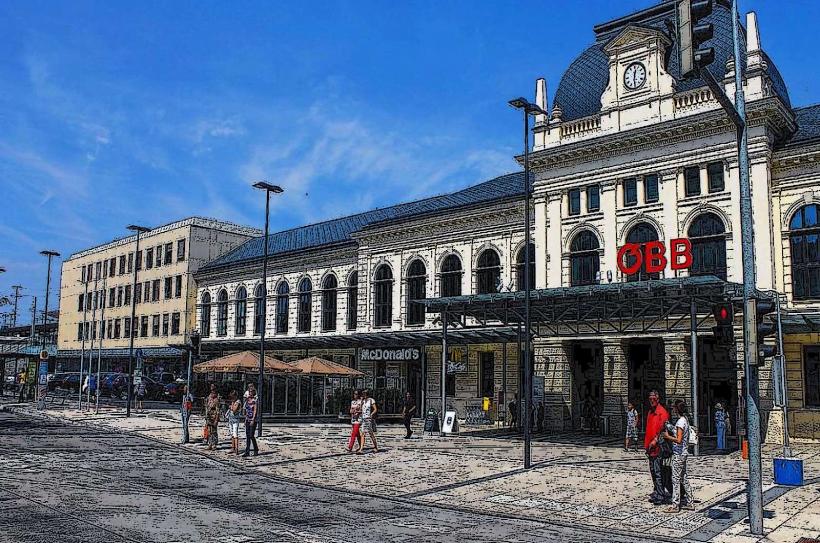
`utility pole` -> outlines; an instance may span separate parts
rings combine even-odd
[[[20,285],[15,285],[11,287],[14,289],[14,307],[12,315],[12,328],[16,327],[18,315],[18,301],[21,296],[20,291],[23,287]]]

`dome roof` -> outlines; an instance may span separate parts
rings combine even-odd
[[[608,85],[609,75],[609,60],[603,49],[606,44],[628,26],[640,26],[652,28],[668,34],[667,21],[674,16],[674,3],[670,2],[653,7],[623,18],[596,27],[597,41],[574,60],[564,74],[554,96],[554,103],[559,104],[563,113],[562,120],[569,121],[599,113],[601,109],[601,96]],[[723,81],[727,60],[733,56],[733,45],[731,11],[717,3],[711,15],[705,19],[714,26],[713,38],[703,45],[715,49],[715,61],[707,68],[718,81]],[[677,42],[673,39],[673,45],[667,53],[666,71],[676,80],[676,91],[681,92],[705,86],[706,82],[699,78],[681,80]],[[771,78],[774,92],[791,108],[786,86],[777,68],[764,52],[763,57],[767,65],[767,74]],[[745,30],[742,30],[742,39],[745,45]]]

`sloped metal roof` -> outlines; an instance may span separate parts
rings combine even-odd
[[[522,171],[498,177],[453,193],[441,195],[326,221],[268,235],[268,248],[269,256],[353,241],[352,234],[366,227],[377,223],[454,209],[524,195]],[[262,258],[264,254],[263,236],[250,240],[204,266],[200,271],[205,272],[243,262]]]
[[[789,139],[788,144],[800,144],[809,142],[820,138],[820,104],[815,104],[810,106],[795,108],[794,111],[796,118],[797,130],[793,136]]]

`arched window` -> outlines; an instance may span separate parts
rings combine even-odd
[[[441,297],[460,296],[462,292],[462,267],[460,259],[457,255],[451,254],[444,259],[441,266]]]
[[[264,287],[262,284],[258,284],[254,292],[254,334],[261,334],[265,325],[266,309]]]
[[[631,228],[626,237],[626,243],[643,244],[650,241],[657,241],[659,238],[656,229],[650,224],[646,222],[640,222]],[[627,282],[643,281],[653,279],[660,279],[660,272],[655,272],[648,274],[645,270],[645,262],[639,271],[633,274],[627,275]],[[625,265],[630,266],[635,264],[637,258],[627,253]]]
[[[202,297],[200,323],[200,329],[201,337],[210,337],[211,312],[211,297],[209,293],[205,292]]]
[[[216,329],[217,336],[223,336],[227,335],[228,305],[228,295],[226,290],[222,290],[218,295],[217,302],[217,331]]]
[[[524,275],[526,254],[525,247],[521,247],[516,257],[516,290],[521,291],[525,290]],[[529,264],[529,275],[531,289],[535,284],[535,248],[534,244],[530,243]]]
[[[485,249],[479,256],[477,261],[476,276],[476,290],[478,294],[498,293],[501,270],[500,265],[500,259],[498,253],[492,249]]]
[[[298,289],[297,325],[297,332],[309,332],[311,328],[312,285],[310,279],[306,277],[299,282]]]
[[[599,255],[599,243],[597,238],[591,231],[585,230],[577,234],[570,246],[570,282],[571,286],[578,286],[596,284],[597,280],[597,274],[600,268]]]
[[[799,209],[792,218],[789,226],[790,236],[793,295],[794,299],[809,299],[820,298],[820,205],[810,204]]]
[[[247,292],[245,287],[239,287],[236,292],[235,301],[235,335],[240,336],[246,334],[247,310]]]
[[[327,331],[336,330],[337,312],[337,289],[338,283],[335,275],[330,274],[324,280],[322,286],[322,330]]]
[[[391,269],[387,264],[383,264],[378,267],[374,276],[374,326],[379,327],[386,327],[391,325],[392,317],[392,294],[393,278]]]
[[[726,281],[727,278],[726,249],[725,227],[723,222],[715,213],[707,212],[698,216],[689,227],[688,233],[692,246],[692,264],[690,268],[690,276],[714,275]]]
[[[276,311],[276,333],[288,333],[289,306],[289,287],[286,281],[282,281],[277,288]]]
[[[408,268],[407,277],[407,325],[414,325],[423,324],[425,319],[425,306],[419,303],[414,303],[415,300],[422,300],[426,298],[426,268],[422,259],[415,259]]]
[[[347,300],[347,330],[355,330],[357,326],[358,312],[358,272],[354,272],[350,274],[348,281]]]

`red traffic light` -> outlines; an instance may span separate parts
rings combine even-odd
[[[731,303],[717,304],[713,309],[713,315],[715,319],[718,324],[723,325],[732,324],[734,316],[733,308]]]

